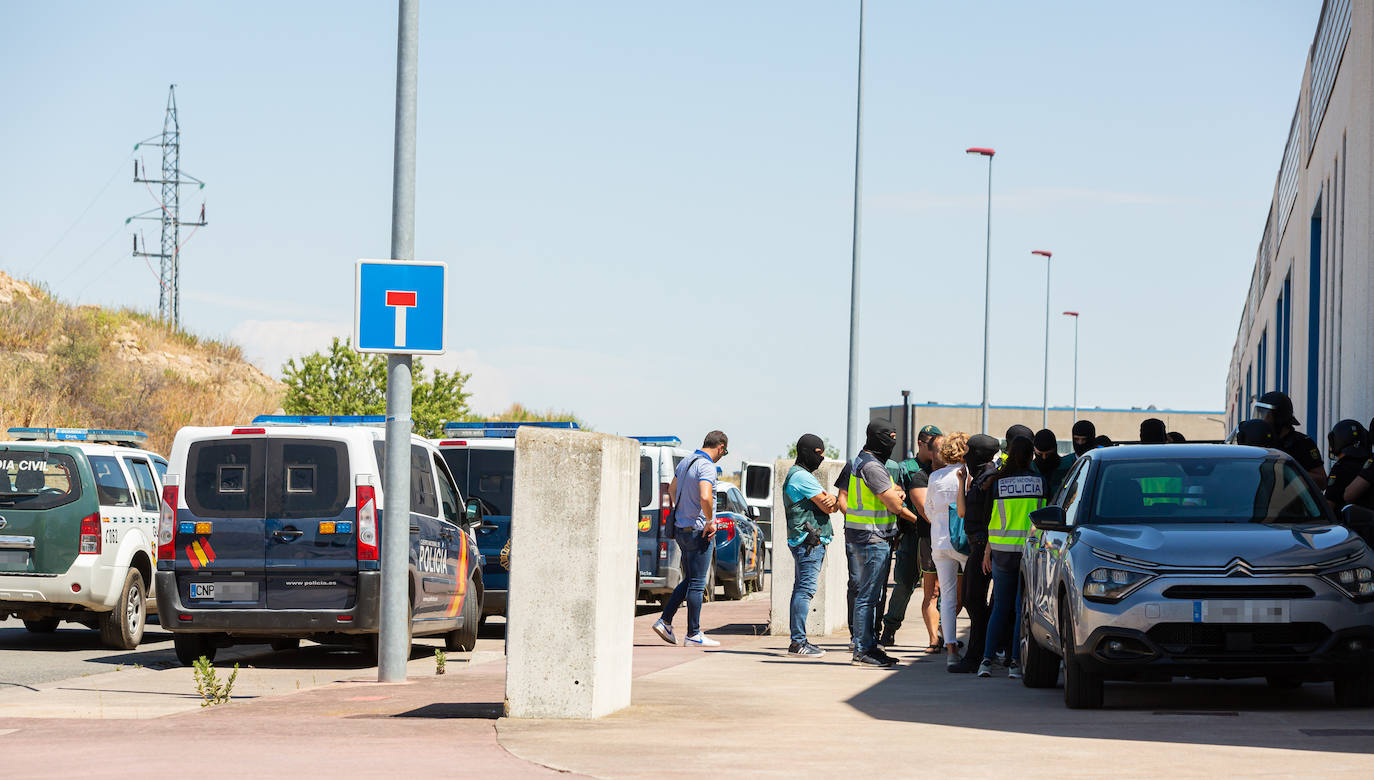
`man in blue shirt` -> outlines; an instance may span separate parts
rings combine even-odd
[[[705,636],[700,630],[700,615],[708,569],[711,565],[716,526],[714,515],[717,474],[715,463],[727,454],[728,439],[723,432],[716,430],[707,434],[700,449],[678,464],[670,490],[674,498],[674,537],[680,552],[683,577],[666,601],[660,618],[655,622],[653,629],[663,640],[671,644],[678,644],[671,625],[676,613],[685,599],[688,613],[688,630],[685,646],[719,646],[717,641]]]
[[[791,643],[788,650],[790,656],[820,658],[825,652],[807,640],[806,625],[811,600],[815,594],[826,548],[834,536],[828,515],[837,509],[836,498],[825,492],[813,473],[824,461],[824,441],[816,435],[806,434],[798,439],[796,460],[784,479],[784,499],[788,545],[795,561],[795,573],[790,606],[790,623]]]

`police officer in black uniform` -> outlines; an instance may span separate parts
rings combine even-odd
[[[1296,431],[1294,426],[1301,423],[1294,417],[1291,399],[1283,392],[1271,391],[1264,394],[1255,404],[1256,410],[1273,430],[1275,439],[1274,447],[1290,455],[1312,478],[1319,485],[1326,485],[1327,477],[1318,447],[1310,437]]]
[[[1328,435],[1329,452],[1335,459],[1324,493],[1333,510],[1339,513],[1348,502],[1345,498],[1348,488],[1359,476],[1370,455],[1368,433],[1362,424],[1352,419],[1346,419],[1338,422]],[[1371,497],[1366,489],[1359,498],[1366,499]]]

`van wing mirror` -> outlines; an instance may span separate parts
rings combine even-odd
[[[1031,512],[1030,517],[1031,521],[1037,529],[1044,531],[1063,531],[1068,530],[1065,513],[1062,507],[1054,505],[1050,505]]]

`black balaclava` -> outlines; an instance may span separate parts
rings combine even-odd
[[[1044,466],[1044,471],[1052,473],[1059,465],[1062,459],[1058,451],[1058,443],[1055,435],[1050,429],[1043,429],[1035,433],[1033,440],[1033,445],[1036,452],[1034,456],[1036,462]],[[1050,451],[1051,455],[1043,458],[1038,451]]]
[[[1109,447],[1114,446],[1114,442],[1110,438],[1105,435],[1099,435],[1093,440],[1094,442],[1095,448]]]
[[[1009,448],[1011,441],[1018,437],[1024,437],[1029,439],[1033,439],[1034,435],[1033,431],[1028,427],[1024,425],[1017,424],[1008,428],[1005,435],[1005,440]]]
[[[1095,448],[1094,440],[1096,436],[1095,424],[1087,420],[1080,420],[1074,423],[1071,434],[1074,437],[1085,437],[1085,442],[1081,445],[1075,441],[1073,446],[1076,455],[1080,456],[1090,450]]]
[[[869,423],[866,430],[866,440],[864,449],[874,454],[880,462],[886,463],[896,445],[895,437],[896,431],[889,423],[881,421],[874,421]]]
[[[1167,443],[1167,429],[1165,423],[1161,420],[1157,418],[1147,418],[1140,423],[1140,442],[1143,444],[1162,444]]]
[[[1369,454],[1367,433],[1361,423],[1352,419],[1345,419],[1338,422],[1328,434],[1329,451],[1333,456],[1342,457],[1348,456],[1360,459],[1367,458]]]
[[[1274,447],[1274,434],[1272,426],[1263,419],[1249,419],[1239,424],[1234,435],[1234,444],[1270,448]]]
[[[810,472],[815,472],[824,460],[824,442],[820,437],[813,434],[803,434],[796,443],[796,465],[800,466]]]
[[[992,461],[999,449],[998,440],[986,434],[977,434],[968,438],[967,451],[964,462],[970,475],[976,475],[981,468]]]

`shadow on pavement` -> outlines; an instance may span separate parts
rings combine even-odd
[[[24,628],[0,628],[0,650],[27,650],[57,652],[72,651],[84,651],[105,649],[101,641],[99,631],[65,623],[60,629],[50,633],[33,633]],[[171,634],[154,629],[145,633],[140,649],[171,642]]]
[[[504,705],[499,702],[446,702],[431,704],[408,711],[390,715],[376,714],[353,715],[347,717],[361,719],[417,718],[428,719],[457,719],[496,720],[503,716]]]
[[[873,718],[890,721],[937,722],[942,725],[989,731],[1063,737],[1320,750],[1374,754],[1374,740],[1348,740],[1337,744],[1320,737],[1350,737],[1374,724],[1374,714],[1368,709],[1336,709],[1330,683],[1307,684],[1296,690],[1271,689],[1261,680],[1222,681],[1178,680],[1171,683],[1107,683],[1105,706],[1101,711],[1068,710],[1063,703],[1063,688],[1031,689],[1005,677],[981,678],[911,665],[927,659],[905,658],[902,665],[876,676],[872,685],[846,702]],[[1347,729],[1297,729],[1284,717],[1284,713],[1325,713]],[[1180,730],[1180,721],[1197,726]],[[788,663],[782,658],[764,663]]]

